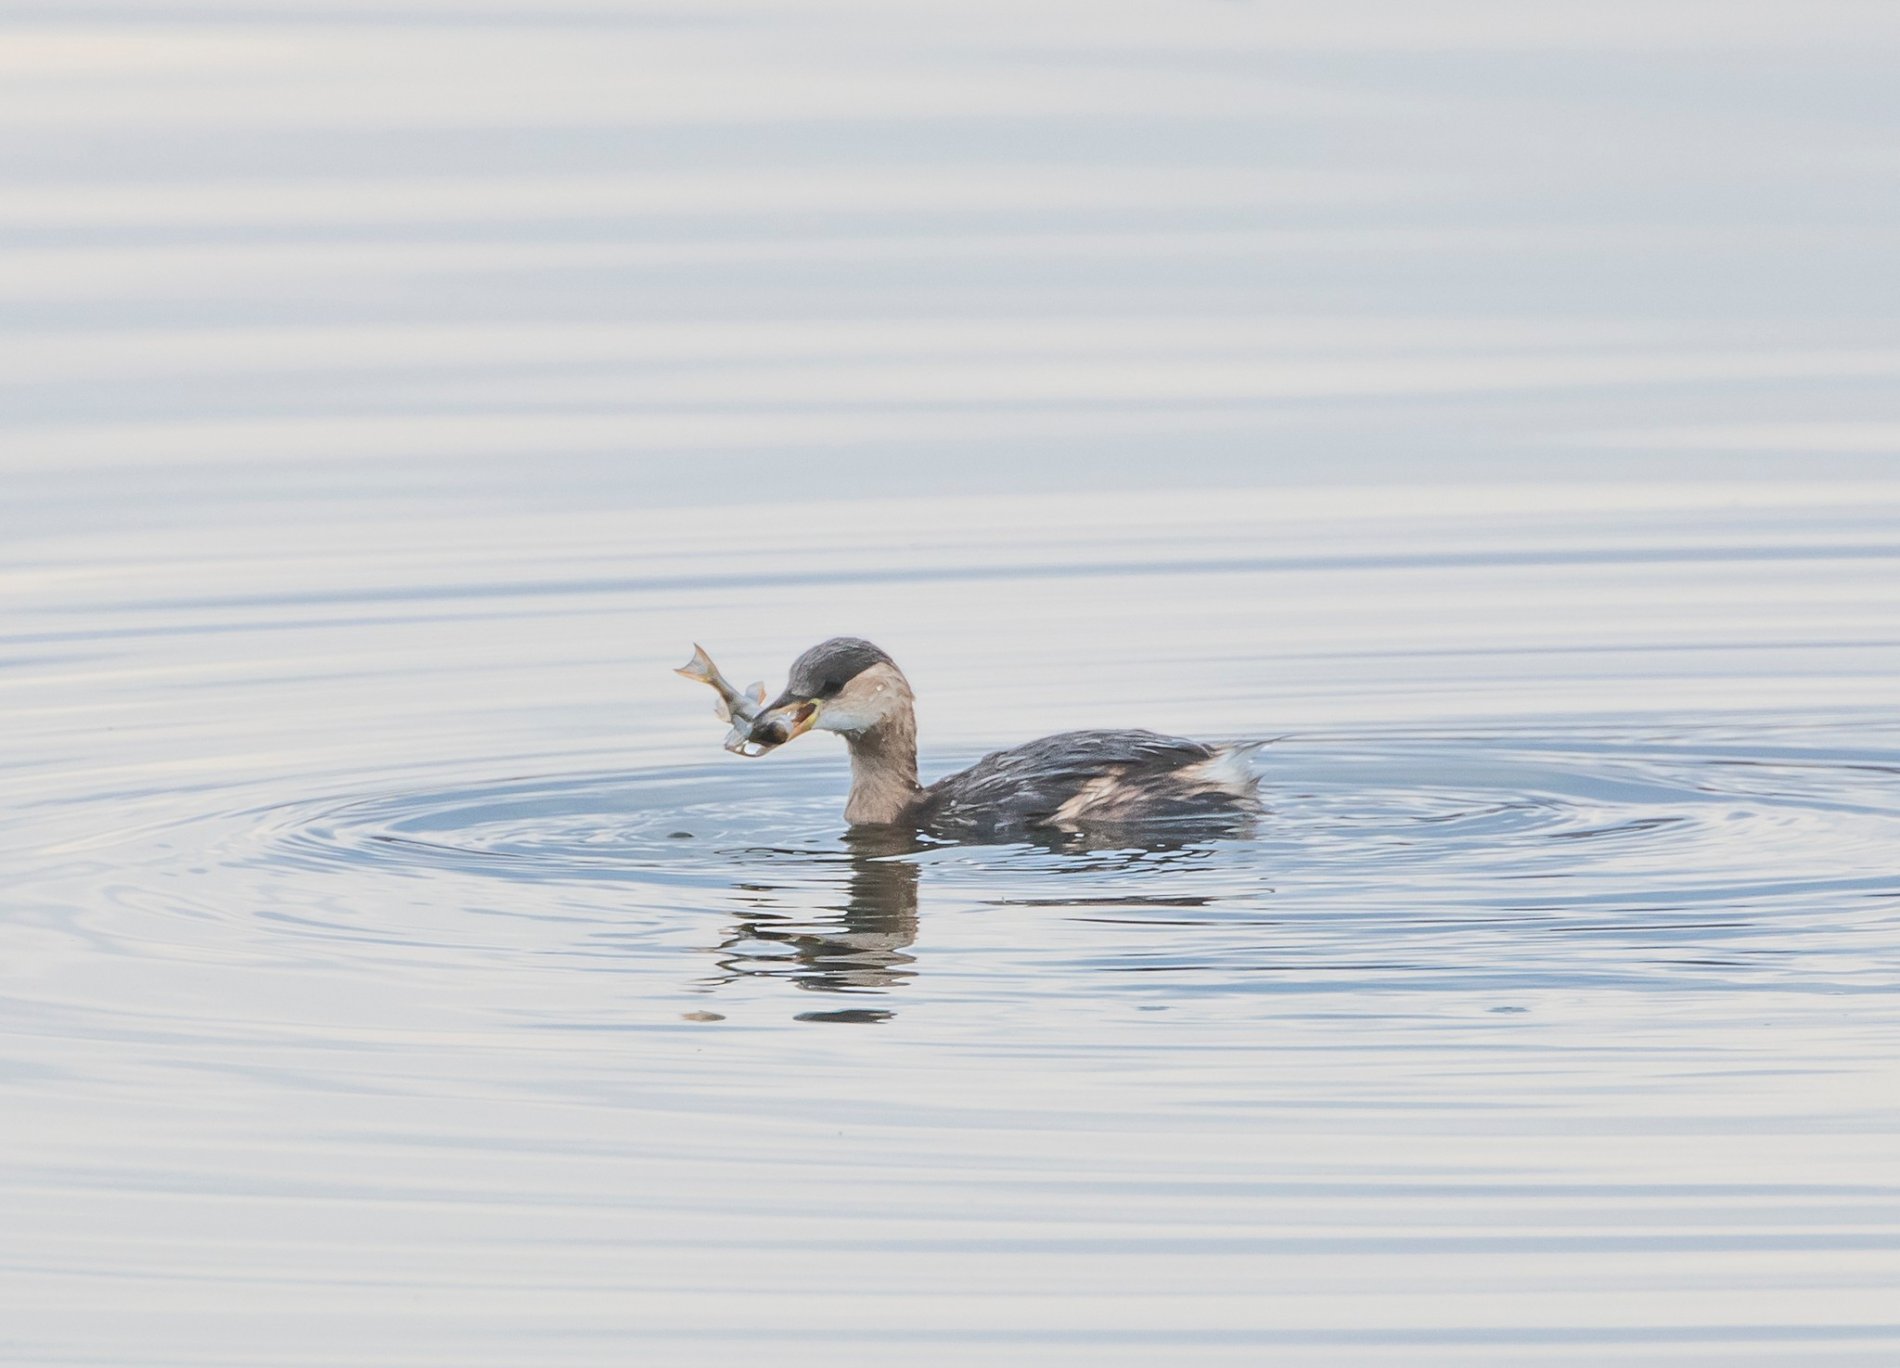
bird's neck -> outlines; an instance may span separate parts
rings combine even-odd
[[[915,711],[907,704],[874,728],[847,738],[853,773],[851,792],[844,813],[847,822],[864,825],[894,824],[904,821],[916,806],[922,792],[918,779]]]

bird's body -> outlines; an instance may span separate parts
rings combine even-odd
[[[988,755],[969,768],[946,777],[925,788],[916,815],[921,825],[948,832],[992,832],[1042,828],[1076,828],[1206,820],[1248,815],[1257,810],[1256,780],[1245,763],[1251,747],[1222,748],[1143,730],[1089,730],[1057,734]]]
[[[843,734],[850,752],[854,777],[844,816],[854,825],[903,825],[961,837],[1189,823],[1233,823],[1258,813],[1257,781],[1248,760],[1260,743],[1217,746],[1142,730],[1093,730],[1061,733],[987,755],[975,764],[925,787],[918,780],[914,698],[908,681],[888,655],[862,639],[837,638],[810,649],[794,663],[785,691],[757,715],[749,740],[769,750],[815,727]]]

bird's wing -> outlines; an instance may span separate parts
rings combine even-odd
[[[1061,733],[988,755],[967,769],[938,781],[926,791],[926,809],[931,819],[946,826],[1029,827],[1049,823],[1088,786],[1112,779],[1133,783],[1213,760],[1219,752],[1206,744],[1147,731],[1096,730]]]

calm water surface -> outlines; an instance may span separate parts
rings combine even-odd
[[[231,3],[23,15],[0,26],[0,887],[0,1359],[29,1365],[1003,1363],[1893,1363],[1900,1354],[1900,312],[1891,267],[1894,16],[1842,5],[1673,9],[1308,7],[795,7],[314,6],[296,13]],[[1043,731],[1108,724],[1277,740],[1258,761],[1270,814],[1244,839],[974,846],[847,836],[842,748],[818,735],[756,762],[722,754],[709,694],[670,673],[701,640],[736,679],[778,682],[796,651],[839,631],[877,639],[919,688],[926,778]]]

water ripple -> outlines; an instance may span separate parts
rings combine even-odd
[[[721,919],[714,980],[779,976],[809,991],[891,992],[912,984],[920,909],[988,908],[1015,919],[1006,933],[1009,972],[1033,976],[1052,964],[1169,974],[1171,993],[1242,991],[1301,980],[1363,986],[1432,982],[1460,990],[1502,974],[1520,986],[1618,982],[1638,986],[1726,972],[1738,986],[1799,943],[1804,978],[1839,988],[1873,977],[1853,934],[1899,896],[1900,801],[1877,754],[1763,746],[1748,755],[1724,739],[1529,741],[1522,737],[1409,735],[1283,741],[1262,762],[1270,812],[1251,837],[978,845],[842,831],[836,766],[814,761],[703,765],[629,773],[561,773],[410,789],[260,811],[230,836],[220,858],[268,885],[315,873],[349,885],[387,875],[455,881],[456,897],[480,902],[482,885],[508,885],[512,917],[550,924],[580,920],[596,926],[586,954],[660,933],[654,913],[615,917],[607,909],[674,905]],[[279,925],[300,935],[360,936],[362,918],[311,908]],[[1138,937],[1079,950],[1062,923],[1123,926]],[[382,917],[377,938],[402,940],[401,922]]]

